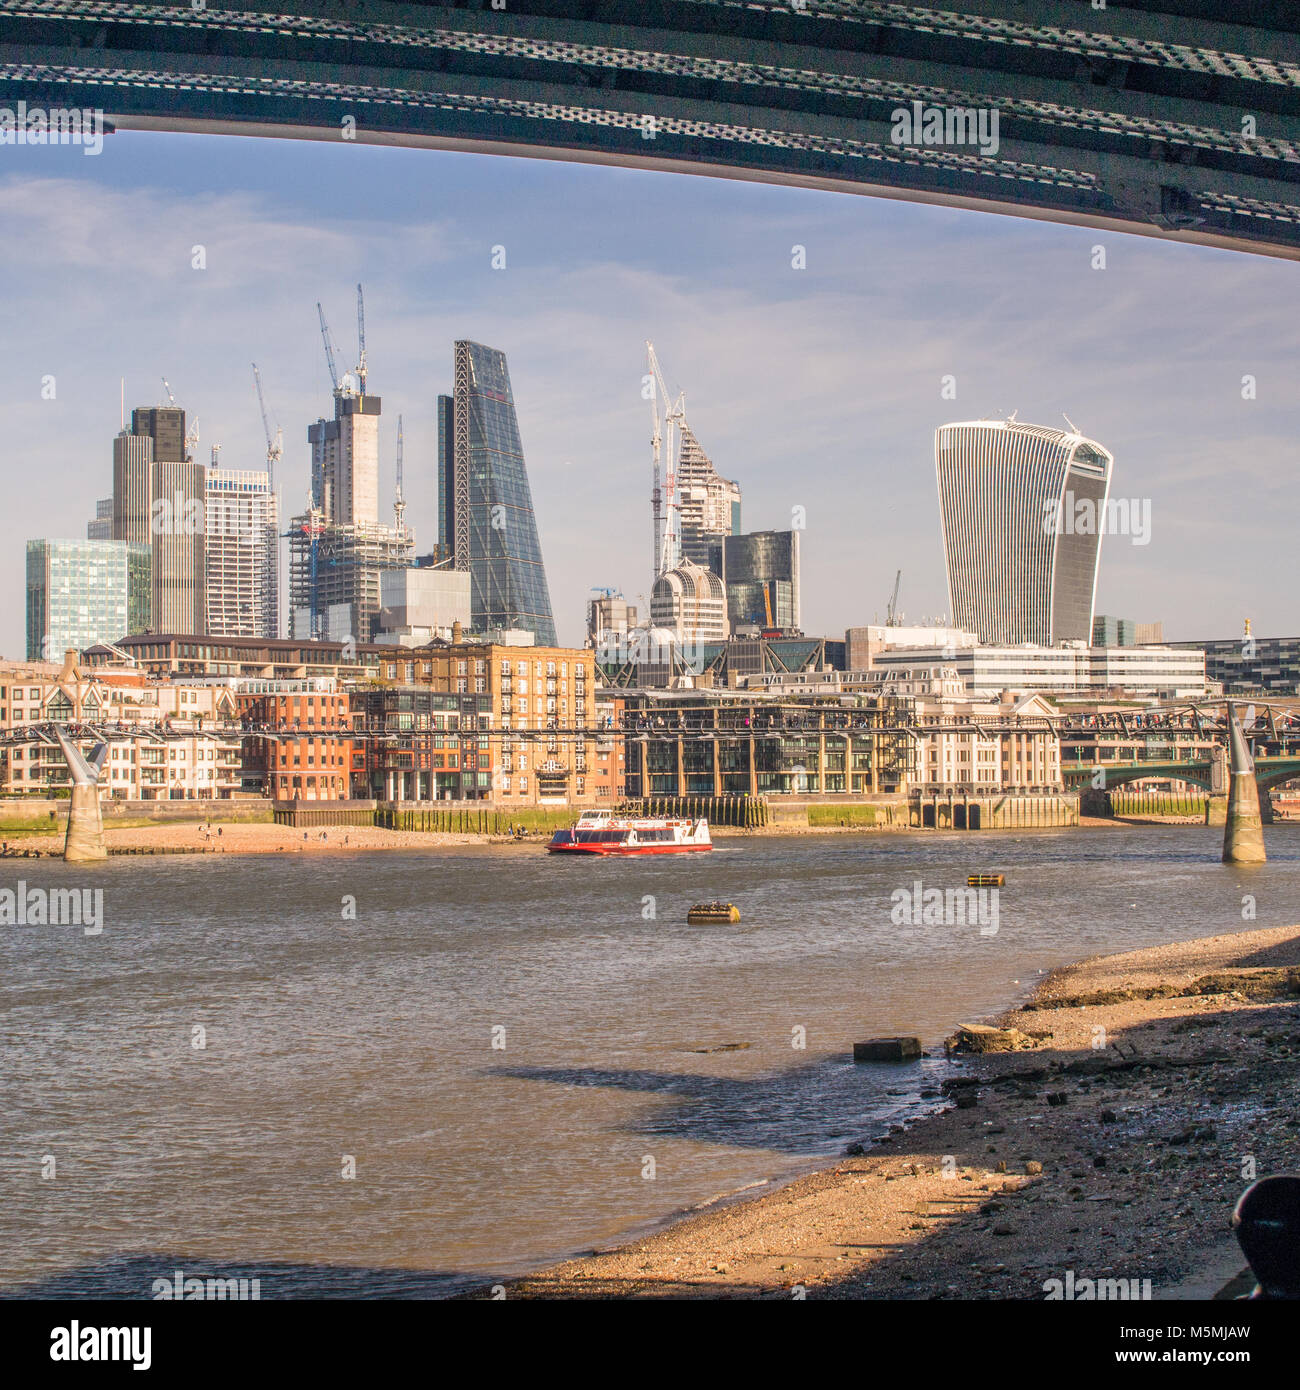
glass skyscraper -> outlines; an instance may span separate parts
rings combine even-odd
[[[66,649],[81,651],[102,641],[114,641],[149,628],[151,607],[151,547],[110,540],[29,539],[26,551],[27,659],[61,662]]]
[[[1064,640],[1091,642],[1096,580],[1113,458],[1107,450],[1078,434],[1013,421],[982,421],[944,425],[936,431],[936,468],[952,625],[977,633],[983,643],[1053,645]]]
[[[454,395],[439,397],[439,540],[443,554],[450,557],[454,567],[471,573],[471,618],[474,629],[512,628],[533,631],[537,645],[556,646],[555,629],[505,355],[497,350],[465,340],[454,344]]]
[[[800,630],[800,564],[799,531],[791,530],[758,532],[726,536],[722,542],[722,574],[726,587],[729,618],[733,634],[745,627],[796,632]]]

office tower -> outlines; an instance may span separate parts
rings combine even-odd
[[[457,341],[454,350],[454,393],[439,397],[439,542],[453,558],[454,568],[471,572],[472,624],[476,630],[523,629],[534,633],[538,646],[557,645],[546,578],[505,355],[500,351],[467,341]]]
[[[204,509],[206,498],[206,468],[187,455],[185,412],[176,406],[133,409],[130,431],[123,430],[114,440],[113,539],[135,545],[149,545],[152,556],[152,603],[147,625],[160,632],[202,635],[206,630]]]
[[[112,540],[37,539],[26,542],[26,612],[27,656],[29,660],[57,660],[67,649],[82,651],[99,642],[114,642],[147,626],[151,599],[151,548]]]
[[[653,628],[669,632],[679,643],[724,642],[728,638],[727,598],[725,586],[717,574],[685,559],[681,564],[659,576],[652,587],[650,602],[650,620]]]
[[[710,548],[719,545],[724,537],[740,533],[741,490],[738,484],[719,475],[684,418],[679,425],[681,441],[676,480],[680,514],[681,556],[707,568],[717,560],[718,552]]]
[[[797,530],[759,532],[727,536],[722,541],[722,575],[726,589],[729,621],[734,634],[739,628],[756,626],[762,629],[794,633],[800,631],[800,534]]]
[[[307,430],[311,449],[312,505],[322,513],[326,521],[344,525],[379,525],[379,418],[382,412],[381,397],[359,391],[357,379],[348,373],[334,392],[335,419],[320,419]]]
[[[153,537],[151,522],[153,449],[155,443],[149,434],[135,434],[134,429],[121,431],[113,440],[113,493],[112,538],[132,544],[152,545]]]
[[[348,373],[334,389],[335,419],[318,421],[307,429],[311,452],[311,506],[290,521],[290,636],[301,639],[370,642],[379,630],[382,605],[381,576],[386,571],[408,567],[414,560],[414,537],[409,527],[398,529],[380,523],[378,493],[380,397],[365,392],[360,376]]]
[[[278,610],[279,569],[278,505],[266,470],[237,470],[212,467],[207,470],[205,519],[207,635],[275,638],[279,636]]]
[[[113,497],[96,500],[96,517],[87,523],[87,539],[94,540],[111,540],[113,536]]]
[[[935,431],[936,467],[952,624],[978,633],[981,642],[1054,644],[1063,640],[1090,642],[1100,543],[1113,460],[1108,450],[1078,434],[1009,420],[948,424]]]

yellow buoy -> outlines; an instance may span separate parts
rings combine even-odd
[[[722,902],[711,902],[696,905],[689,909],[687,916],[688,924],[740,923],[740,911],[734,904]]]

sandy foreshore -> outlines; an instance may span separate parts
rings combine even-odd
[[[507,1296],[531,1298],[770,1298],[1045,1299],[1053,1279],[1150,1279],[1153,1297],[1182,1296],[1200,1270],[1242,1267],[1230,1245],[1229,1214],[1251,1175],[1296,1169],[1300,1122],[1300,969],[1300,925],[1221,936],[1084,961],[1048,976],[1029,1003],[993,1021],[1040,1037],[1034,1049],[955,1058],[934,1113],[900,1134],[863,1136],[865,1152],[751,1198],[710,1207],[643,1239],[569,1261],[510,1284]]]
[[[537,834],[518,841],[486,835],[423,831],[399,831],[370,826],[334,826],[300,829],[265,823],[214,822],[210,830],[198,823],[185,822],[128,827],[105,826],[105,843],[110,852],[116,849],[192,849],[229,854],[300,853],[487,847],[539,852],[547,837]],[[9,833],[0,837],[11,850],[33,849],[56,857],[62,854],[64,838],[62,831],[52,834]]]

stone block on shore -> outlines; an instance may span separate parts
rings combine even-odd
[[[957,1032],[945,1041],[945,1052],[949,1055],[956,1053],[984,1053],[1031,1050],[1042,1045],[1041,1040],[1014,1028],[998,1028],[977,1024],[959,1025]]]
[[[869,1061],[900,1062],[919,1058],[922,1054],[921,1044],[919,1038],[904,1036],[872,1039],[853,1043],[853,1057],[855,1062]]]

